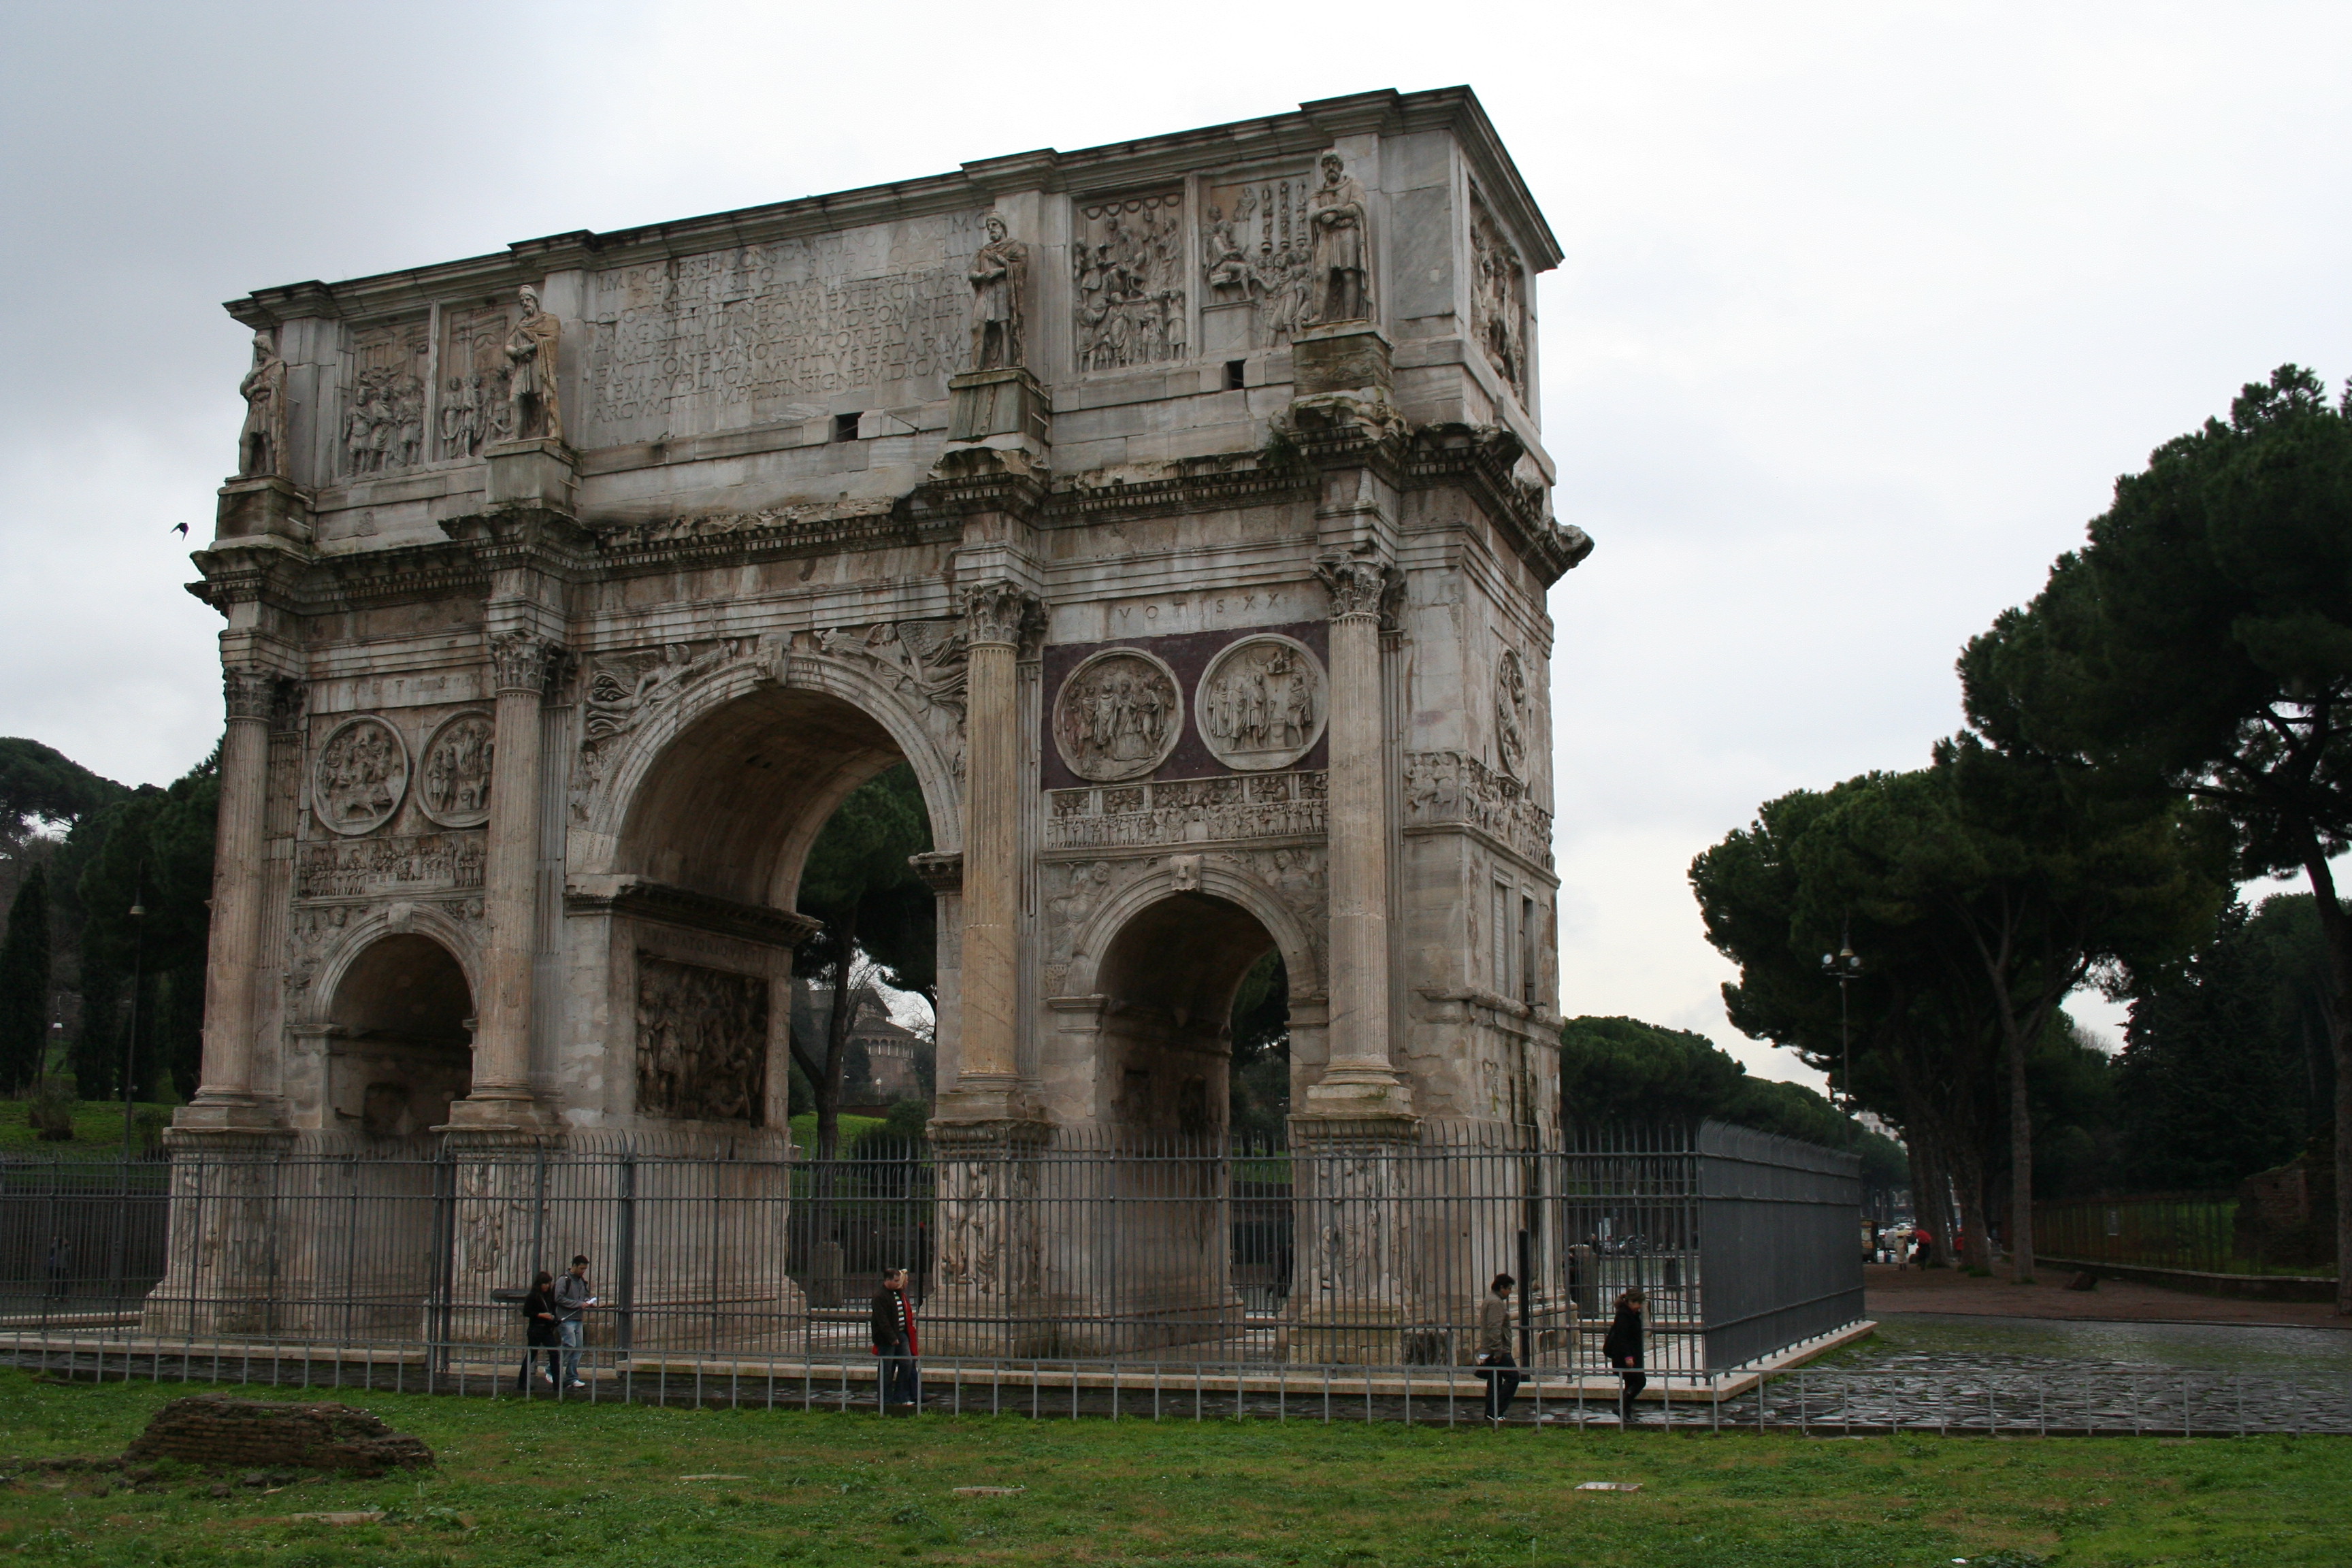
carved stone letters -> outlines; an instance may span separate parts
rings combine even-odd
[[[1196,726],[1212,754],[1231,767],[1255,772],[1292,767],[1320,738],[1328,711],[1328,678],[1312,651],[1290,637],[1269,634],[1242,639],[1221,651],[1206,669],[1198,687],[1194,710]]]
[[[405,792],[410,766],[406,748],[398,732],[380,718],[361,715],[342,721],[331,734],[319,752],[312,781],[314,808],[321,823],[338,834],[353,836],[370,833],[391,819]]]
[[[1137,649],[1122,648],[1098,652],[1080,664],[1062,684],[1053,715],[1053,734],[1063,761],[1081,778],[1113,781],[1142,776],[1160,766],[1182,731],[1182,698],[1172,671],[1158,658]]]
[[[766,978],[677,963],[641,952],[637,956],[636,1056],[636,1111],[643,1116],[762,1125],[765,1116],[770,984]]]
[[[1086,203],[1076,208],[1072,245],[1075,329],[1079,370],[1104,371],[1187,358],[1189,353],[1183,199],[1181,191]]]

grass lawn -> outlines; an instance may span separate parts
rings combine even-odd
[[[135,1491],[108,1475],[23,1471],[0,1486],[0,1550],[16,1560],[87,1563],[330,1565],[592,1563],[600,1568],[753,1563],[1490,1564],[1790,1565],[2103,1564],[2342,1564],[2347,1557],[2340,1507],[2352,1491],[2352,1439],[2158,1440],[1820,1439],[1222,1423],[1211,1425],[707,1411],[384,1395],[357,1401],[437,1450],[438,1469],[373,1481],[328,1478],[214,1499],[211,1477],[176,1468]],[[57,1384],[0,1371],[0,1454],[28,1457],[117,1452],[180,1386]],[[382,1521],[341,1527],[288,1521],[293,1513],[381,1509]],[[1639,1493],[1576,1492],[1591,1479],[1640,1482]],[[1024,1487],[1012,1497],[958,1497],[955,1487]]]
[[[74,1119],[76,1136],[71,1142],[42,1142],[29,1122],[30,1105],[23,1100],[0,1100],[0,1147],[11,1154],[88,1159],[100,1154],[110,1159],[118,1155],[122,1144],[122,1108],[121,1100],[78,1102]],[[175,1107],[140,1101],[135,1107],[134,1115],[152,1113],[168,1119]]]

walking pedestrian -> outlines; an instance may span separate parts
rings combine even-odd
[[[554,1299],[554,1278],[543,1269],[536,1274],[531,1289],[525,1298],[521,1310],[526,1322],[526,1350],[518,1381],[518,1392],[527,1394],[534,1353],[543,1349],[547,1365],[541,1375],[551,1387],[555,1384],[559,1359],[559,1310]]]
[[[1511,1331],[1511,1301],[1516,1281],[1509,1273],[1497,1273],[1490,1285],[1490,1295],[1480,1306],[1478,1350],[1475,1360],[1479,1377],[1486,1383],[1486,1413],[1491,1423],[1501,1424],[1524,1377],[1517,1372]]]
[[[1620,1411],[1621,1426],[1632,1426],[1636,1420],[1636,1402],[1645,1384],[1643,1317],[1646,1302],[1643,1291],[1636,1287],[1622,1293],[1617,1298],[1614,1320],[1603,1342],[1603,1353],[1609,1364],[1621,1379]]]
[[[919,1340],[906,1269],[898,1268],[887,1271],[872,1302],[872,1342],[878,1363],[878,1402],[885,1414],[897,1407],[912,1410],[919,1407]]]
[[[586,1281],[590,1261],[585,1256],[576,1255],[564,1277],[554,1285],[553,1300],[557,1308],[560,1340],[562,1349],[561,1378],[567,1388],[584,1388],[586,1384],[578,1376],[578,1363],[584,1326],[584,1311],[598,1301]]]
[[[70,1285],[70,1246],[60,1234],[53,1237],[47,1261],[47,1288],[49,1296],[60,1300],[68,1295]]]

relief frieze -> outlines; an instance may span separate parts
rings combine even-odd
[[[769,983],[766,978],[679,963],[642,952],[637,954],[636,1054],[636,1110],[643,1116],[761,1125],[764,1120],[769,1045]]]
[[[344,899],[443,891],[479,890],[483,884],[484,838],[480,833],[448,832],[409,836],[391,836],[345,842],[308,843],[299,846],[295,877],[296,896],[300,899]]]
[[[1188,356],[1188,299],[1182,193],[1179,192],[1082,203],[1075,210],[1071,251],[1074,278],[1075,340],[1080,371],[1106,371],[1182,359]]]
[[[1460,825],[1476,828],[1534,864],[1550,868],[1552,817],[1530,799],[1527,784],[1473,758],[1455,752],[1408,752],[1405,762],[1404,811],[1408,826]]]
[[[1123,848],[1274,837],[1321,836],[1326,826],[1326,773],[1318,770],[1053,790],[1048,792],[1047,849]]]

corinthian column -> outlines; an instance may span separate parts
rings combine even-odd
[[[1329,1062],[1321,1082],[1307,1089],[1308,1115],[1409,1115],[1411,1096],[1393,1068],[1390,1053],[1388,795],[1384,742],[1381,629],[1382,609],[1397,581],[1395,570],[1378,560],[1346,556],[1319,562],[1318,570],[1331,595],[1330,668],[1332,685],[1328,726],[1328,847],[1329,861]]]
[[[1011,1102],[1017,1085],[1017,921],[1019,877],[1020,727],[1015,665],[1020,642],[1040,613],[1036,598],[1007,580],[974,585],[966,594],[968,647],[965,841],[963,849],[961,1065],[948,1112],[957,1120],[992,1120],[1015,1114]]]
[[[264,670],[232,668],[223,672],[227,724],[222,745],[214,887],[207,955],[206,994],[199,1093],[178,1121],[188,1126],[252,1125],[261,1118],[252,1092],[257,1002],[264,911],[265,833],[269,718],[279,687],[278,678]]]
[[[452,1123],[478,1129],[533,1120],[530,1069],[534,954],[537,935],[541,809],[540,790],[541,709],[545,691],[562,649],[551,640],[524,630],[493,635],[488,650],[496,695],[495,734],[484,879],[487,932],[482,995],[476,998],[478,1020],[469,1099],[452,1108]]]

